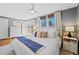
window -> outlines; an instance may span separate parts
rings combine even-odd
[[[56,20],[54,16],[55,15],[49,15],[48,18],[49,18],[48,23],[49,26],[56,26]]]
[[[40,17],[40,22],[41,26],[44,26],[42,27],[46,26],[46,16],[42,16],[44,17]]]

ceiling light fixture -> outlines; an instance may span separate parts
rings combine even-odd
[[[30,10],[31,13],[34,13],[34,10]]]
[[[28,9],[28,11],[30,11],[32,13],[38,13],[39,15],[39,12],[35,10],[35,4],[33,3],[31,3],[31,9]]]

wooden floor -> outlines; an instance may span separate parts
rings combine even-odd
[[[0,46],[3,46],[11,43],[11,42],[14,37],[10,38],[10,37],[2,39],[0,41]]]
[[[61,49],[60,50],[60,55],[75,55],[75,54],[65,50]]]

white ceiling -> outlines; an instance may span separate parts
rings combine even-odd
[[[36,3],[35,6],[35,11],[36,9],[39,13],[40,11],[40,14],[36,14],[36,13],[33,14],[28,11],[28,9],[32,8],[31,7],[30,3],[0,3],[0,16],[3,16],[15,18],[25,20],[33,18],[39,16],[44,15],[55,12],[55,11],[59,10],[63,10],[75,7],[79,4],[74,4],[76,3],[72,4],[74,3]]]

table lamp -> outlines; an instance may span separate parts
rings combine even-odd
[[[65,31],[69,32],[68,35],[68,37],[72,37],[71,32],[75,31],[74,30],[74,27],[72,26],[67,26],[66,28],[65,26]]]
[[[37,37],[37,32],[39,28],[39,26],[35,25],[34,24],[33,28],[34,33],[35,31],[34,36]]]

